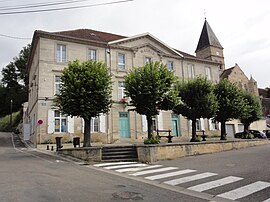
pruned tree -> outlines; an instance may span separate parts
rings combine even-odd
[[[70,62],[67,68],[64,69],[61,78],[62,83],[60,87],[60,94],[56,97],[55,101],[61,112],[68,115],[74,116],[78,116],[84,119],[85,124],[84,131],[84,140],[83,147],[87,147],[91,146],[91,118],[97,116],[102,113],[107,113],[110,109],[112,101],[111,98],[112,87],[111,76],[107,68],[104,63],[91,60],[81,63],[77,60],[73,61],[75,62]]]
[[[177,114],[181,114],[188,119],[192,121],[192,135],[191,142],[196,141],[196,120],[202,118],[210,118],[214,117],[217,107],[217,102],[216,97],[213,91],[214,87],[212,83],[203,77],[198,77],[194,79],[186,81],[182,80],[183,81],[178,81],[175,87],[175,91],[177,92],[179,97],[182,101],[172,110]]]
[[[130,104],[135,107],[134,110],[138,113],[146,116],[148,129],[148,138],[151,138],[153,134],[153,127],[152,118],[159,114],[159,110],[168,110],[174,107],[174,103],[177,98],[172,90],[172,86],[176,78],[172,72],[163,64],[158,62],[150,62],[144,66],[136,68],[130,72],[125,77],[125,92],[126,96],[131,98]]]
[[[216,85],[214,91],[217,98],[218,104],[217,112],[216,113],[215,120],[221,123],[221,140],[226,140],[226,122],[232,119],[238,119],[240,114],[243,109],[245,103],[243,102],[242,95],[241,91],[237,86],[226,79],[223,80],[222,80],[217,84]]]
[[[239,116],[239,120],[244,124],[244,134],[248,134],[248,130],[251,123],[258,120],[262,117],[262,111],[261,104],[259,98],[248,92],[244,91],[242,92],[242,96],[244,103],[243,111],[242,109]]]

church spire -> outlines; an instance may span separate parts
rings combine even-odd
[[[202,49],[207,47],[212,46],[223,49],[223,48],[220,43],[210,26],[207,21],[205,16],[205,21],[203,27],[199,40],[197,47],[195,52],[196,52]]]
[[[203,27],[195,53],[196,53],[196,57],[213,61],[220,63],[220,70],[224,70],[225,68],[224,58],[223,53],[223,48],[213,31],[205,18],[204,24]]]

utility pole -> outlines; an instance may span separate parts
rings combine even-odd
[[[11,98],[10,103],[10,128],[12,125],[12,108],[13,100]]]

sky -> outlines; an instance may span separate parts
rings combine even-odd
[[[224,1],[210,0],[136,0],[120,3],[76,9],[46,12],[5,15],[1,13],[12,11],[10,10],[2,10],[8,7],[17,7],[20,5],[54,2],[67,2],[69,0],[0,0],[0,45],[1,49],[0,56],[0,70],[4,67],[18,55],[21,49],[29,43],[31,43],[31,39],[35,30],[41,30],[50,32],[72,30],[81,28],[86,29],[92,29],[127,36],[132,36],[148,32],[169,46],[185,52],[191,54],[195,55],[195,51],[204,22],[205,17],[224,49],[225,63],[226,69],[232,67],[237,63],[249,79],[251,75],[257,81],[258,87],[263,88],[270,87],[270,4],[269,0],[262,0],[258,1],[250,0],[228,0]],[[80,2],[52,7],[31,8],[31,10],[66,7],[82,5],[91,5],[110,2],[115,2],[120,0],[83,0]],[[14,37],[16,38],[7,37],[2,35]]]

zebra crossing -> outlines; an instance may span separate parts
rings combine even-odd
[[[192,182],[194,185],[185,188],[193,191],[206,193],[210,190],[235,183],[245,179],[240,177],[235,176],[219,177],[219,173],[205,172],[201,172],[197,170],[191,169],[180,169],[177,167],[166,167],[162,165],[152,165],[135,162],[112,162],[110,163],[104,163],[94,164],[93,166],[108,170],[112,170],[116,172],[123,173],[132,176],[136,176],[141,177],[147,180],[158,180],[165,184],[169,185],[176,186]],[[251,195],[268,188],[270,189],[270,183],[262,181],[256,181],[243,186],[238,187],[234,187],[234,189],[221,193],[217,193],[216,196],[226,199],[233,200],[242,200],[240,199]],[[270,202],[270,198],[267,199],[262,202]],[[215,177],[219,179],[211,179],[211,177]],[[199,184],[195,183],[199,181]]]

